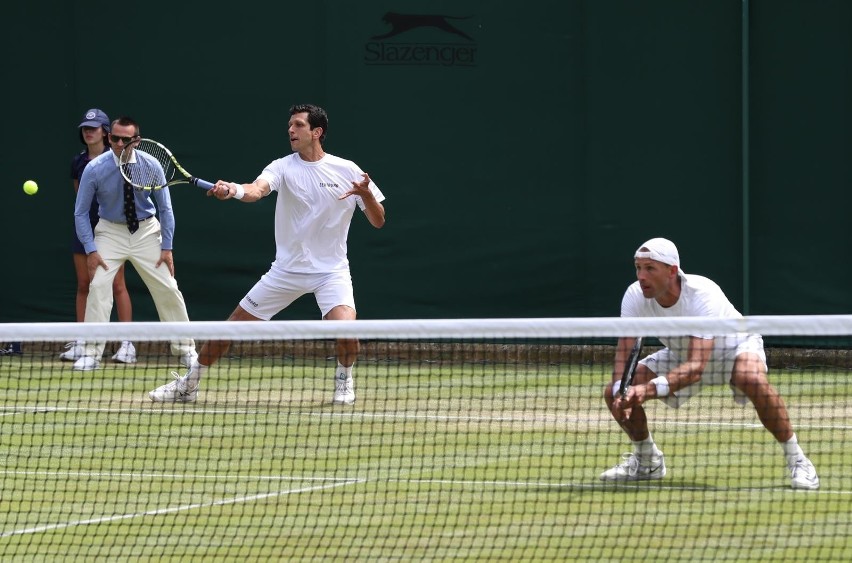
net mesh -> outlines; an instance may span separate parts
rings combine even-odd
[[[0,548],[6,558],[285,560],[676,560],[787,561],[852,559],[851,455],[844,445],[850,429],[849,380],[852,316],[754,317],[742,319],[559,319],[226,323],[0,324],[0,342],[22,344],[0,357]],[[633,448],[605,406],[604,389],[611,379],[617,336],[646,336],[646,354],[660,347],[654,337],[755,332],[764,334],[770,382],[783,398],[802,448],[816,467],[822,484],[817,491],[793,491],[784,451],[750,407],[736,404],[728,385],[708,385],[677,410],[651,400],[645,406],[653,438],[665,455],[667,473],[664,479],[613,483],[599,480]],[[196,402],[152,403],[147,393],[185,371],[169,343],[189,337],[197,343],[233,339],[231,350],[203,375]],[[362,346],[354,369],[355,405],[335,405],[336,338],[357,338]],[[58,358],[66,342],[108,340],[99,369],[79,372]],[[125,339],[134,342],[135,364],[110,359]]]

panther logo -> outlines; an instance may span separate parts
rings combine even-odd
[[[373,36],[372,39],[380,40],[392,37],[419,27],[434,27],[446,32],[457,35],[472,41],[474,39],[451,24],[448,20],[468,19],[473,16],[460,17],[437,15],[426,15],[404,14],[392,12],[387,12],[381,20],[392,26],[391,30],[384,34]]]

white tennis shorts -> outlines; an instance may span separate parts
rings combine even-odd
[[[669,407],[678,408],[690,398],[700,393],[703,385],[721,385],[727,383],[732,391],[734,401],[741,406],[749,403],[747,396],[730,383],[736,357],[745,353],[752,353],[760,356],[765,371],[767,368],[762,336],[754,334],[748,337],[735,347],[728,346],[714,349],[713,353],[707,365],[700,381],[679,390],[659,400],[665,402]],[[656,375],[665,375],[685,361],[675,353],[666,347],[640,360],[640,364],[645,366]]]
[[[355,309],[353,286],[349,270],[318,274],[284,272],[272,268],[262,277],[240,302],[241,307],[259,319],[268,320],[302,296],[309,293],[313,293],[323,317],[336,306],[345,305]]]

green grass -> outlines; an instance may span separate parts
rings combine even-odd
[[[75,373],[49,355],[0,360],[0,551],[6,559],[213,560],[494,560],[517,561],[574,560],[787,561],[852,559],[852,455],[848,447],[851,384],[845,371],[772,372],[772,381],[785,397],[802,445],[818,467],[823,487],[817,492],[791,491],[780,448],[760,425],[752,408],[735,407],[725,388],[708,388],[677,412],[657,403],[648,406],[654,437],[666,454],[669,475],[660,482],[615,487],[598,482],[597,474],[615,464],[629,445],[607,413],[600,394],[609,366],[519,365],[360,362],[356,368],[357,403],[351,407],[330,405],[333,363],[322,360],[317,367],[285,358],[222,361],[209,375],[196,405],[152,405],[146,391],[168,381],[168,367],[144,361],[129,367],[109,365],[93,373]]]

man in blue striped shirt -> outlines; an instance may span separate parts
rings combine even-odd
[[[75,229],[87,255],[87,264],[91,281],[84,322],[109,322],[113,302],[112,283],[119,268],[125,261],[130,261],[150,291],[161,321],[168,322],[185,322],[189,321],[184,299],[174,277],[174,264],[172,250],[175,220],[168,188],[152,191],[125,189],[125,182],[119,168],[119,157],[125,146],[139,139],[139,126],[131,117],[122,117],[113,121],[109,140],[111,149],[90,161],[81,177],[75,205]],[[73,370],[86,371],[98,369],[105,343],[101,342],[86,342],[85,354],[74,363]],[[183,365],[190,365],[196,356],[194,343],[190,338],[171,342],[172,353],[180,357]],[[99,203],[98,213],[100,220],[93,232],[88,212],[95,197]]]

